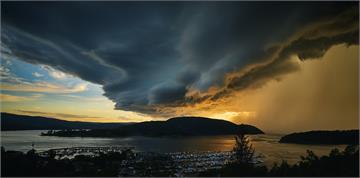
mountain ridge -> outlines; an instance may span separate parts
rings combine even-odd
[[[1,131],[32,130],[48,130],[71,129],[99,129],[114,128],[133,123],[101,123],[91,122],[73,121],[69,121],[50,117],[36,116],[32,116],[15,114],[11,113],[1,112]]]
[[[91,122],[69,121],[53,118],[38,116],[30,116],[7,113],[1,113],[1,131],[12,130],[61,130],[59,131],[52,131],[47,133],[43,133],[43,135],[52,136],[58,136],[71,137],[75,136],[86,137],[100,137],[145,136],[189,136],[212,135],[223,135],[243,133],[244,134],[263,134],[263,131],[254,126],[245,124],[236,124],[225,120],[202,117],[194,117],[190,116],[182,117],[177,117],[171,118],[165,121],[149,121],[134,123],[97,123]]]
[[[175,118],[171,118],[165,121],[148,121],[122,126],[118,128],[114,129],[95,129],[88,131],[78,130],[74,131],[60,131],[49,133],[45,133],[42,135],[52,136],[75,137],[115,137],[138,136],[151,136],[155,137],[162,136],[199,136],[216,135],[243,134],[264,134],[263,131],[254,126],[243,124],[238,125],[234,123],[228,121],[217,119],[213,119],[201,117],[177,117]]]

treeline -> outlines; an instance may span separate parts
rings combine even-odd
[[[358,146],[348,146],[345,150],[341,152],[337,149],[332,150],[329,155],[320,157],[316,156],[312,151],[308,151],[307,156],[305,157],[301,157],[302,160],[292,166],[283,161],[280,165],[276,165],[270,170],[269,174],[272,176],[323,176],[327,176],[355,177],[359,177],[359,153]]]
[[[95,177],[132,176],[174,176],[174,172],[170,171],[164,171],[162,162],[164,158],[158,159],[151,158],[148,162],[144,156],[141,163],[136,162],[137,170],[144,170],[141,172],[123,172],[120,174],[119,169],[125,166],[121,163],[134,159],[134,153],[130,150],[120,152],[111,152],[94,156],[79,155],[72,159],[55,159],[56,154],[50,151],[47,157],[43,157],[38,155],[35,150],[31,150],[26,153],[15,151],[6,151],[2,146],[1,153],[1,176],[32,177],[78,177],[76,176]],[[302,157],[298,163],[291,165],[284,161],[280,164],[275,164],[270,168],[257,164],[254,160],[255,150],[245,135],[236,136],[236,144],[233,150],[234,153],[228,164],[221,168],[200,172],[196,176],[226,177],[255,176],[257,177],[264,176],[287,177],[292,176],[324,176],[328,177],[339,176],[345,177],[349,176],[354,177],[359,177],[359,145],[347,146],[342,152],[334,148],[328,155],[319,157],[311,151],[307,151],[307,155]],[[165,161],[171,161],[166,158]]]
[[[265,166],[257,165],[249,163],[239,162],[231,163],[227,165],[220,169],[206,171],[199,174],[199,176],[206,177],[236,177],[245,176],[249,177],[253,176],[260,177],[308,177],[306,176],[316,177],[320,176],[325,177],[359,177],[359,150],[358,145],[354,146],[348,146],[344,151],[340,151],[337,149],[333,149],[328,155],[319,157],[311,151],[307,150],[307,156],[302,156],[300,161],[292,166],[285,161],[280,164],[276,164],[271,168],[269,169]]]
[[[98,155],[78,155],[71,159],[67,158],[59,159],[53,150],[49,150],[47,156],[41,156],[33,149],[25,153],[18,151],[6,151],[2,146],[1,161],[1,176],[4,177],[130,177],[134,176],[141,177],[167,177],[175,175],[174,169],[174,165],[170,157],[162,154],[150,153],[145,156],[143,154],[139,162],[137,157],[139,156],[130,149],[119,152],[113,152],[101,153]],[[165,169],[167,166],[173,169]]]
[[[93,157],[82,155],[75,156],[75,159],[55,159],[55,153],[50,153],[48,157],[42,157],[37,154],[35,150],[31,150],[26,153],[15,151],[5,151],[4,146],[1,149],[1,176],[4,177],[81,177],[111,177],[118,176],[118,171],[122,161],[130,159],[133,155],[132,151],[128,150],[121,153],[117,152],[111,152]]]

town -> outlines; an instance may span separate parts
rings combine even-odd
[[[149,175],[149,171],[153,174],[160,175],[185,176],[193,176],[200,172],[202,172],[211,169],[219,169],[232,160],[233,151],[218,151],[196,152],[178,152],[166,153],[140,152],[132,151],[135,147],[127,147],[114,146],[110,147],[80,147],[62,148],[52,149],[39,153],[40,156],[45,157],[53,157],[58,160],[65,159],[71,159],[81,155],[91,157],[95,157],[104,154],[115,152],[122,154],[123,153],[128,152],[127,159],[122,160],[119,172],[119,176],[128,176]],[[257,163],[261,163],[261,159],[257,158],[252,162]]]

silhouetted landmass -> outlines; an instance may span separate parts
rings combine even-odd
[[[254,126],[242,124],[238,125],[228,121],[216,119],[212,119],[200,117],[179,117],[175,118],[172,118],[166,121],[150,121],[138,123],[122,126],[116,129],[94,129],[89,131],[81,130],[65,130],[53,132],[45,133],[42,135],[52,136],[75,137],[112,137],[135,136],[193,136],[216,135],[224,135],[241,133],[246,134],[263,134],[264,132]]]
[[[124,125],[128,125],[130,123],[102,123],[86,122],[68,121],[52,118],[36,116],[19,115],[15,114],[5,113],[1,113],[1,131],[14,130],[46,130],[77,129],[107,129],[116,128]]]
[[[204,177],[243,177],[241,176],[250,177],[254,176],[259,177],[269,177],[267,176],[276,177],[309,177],[307,176],[316,177],[359,177],[359,152],[358,145],[353,146],[349,146],[342,152],[337,149],[334,149],[326,156],[319,157],[309,150],[307,152],[307,156],[302,156],[300,161],[293,165],[289,165],[285,160],[279,165],[275,164],[270,170],[265,166],[261,165],[245,164],[235,163],[231,163],[227,165],[220,169],[214,169],[203,172],[197,176]]]
[[[308,144],[345,144],[358,145],[359,143],[359,130],[347,130],[345,131],[313,131],[297,133],[293,133],[282,137],[279,142],[282,143],[287,143]]]
[[[122,161],[131,159],[134,153],[130,150],[122,152],[115,152],[103,153],[97,156],[93,157],[85,155],[78,155],[73,159],[66,158],[61,160],[57,159],[53,156],[46,157],[42,157],[37,154],[35,150],[30,150],[25,154],[18,151],[6,151],[2,146],[1,155],[1,176],[6,177],[81,177],[114,177],[118,176]]]
[[[142,170],[134,172],[120,172],[123,167],[123,162],[131,162],[134,156],[133,152],[129,150],[122,152],[114,152],[102,153],[96,156],[82,155],[78,155],[71,159],[55,159],[55,155],[51,154],[47,157],[43,157],[38,155],[35,150],[29,150],[26,154],[16,151],[6,151],[2,146],[1,155],[1,176],[6,177],[11,177],[13,176],[20,177],[97,177],[133,176],[142,177],[140,176],[148,177],[152,176],[163,177],[175,176],[175,172],[174,168],[179,167],[169,157],[163,156],[144,157],[139,161],[135,161],[130,170]],[[359,177],[359,153],[358,146],[348,146],[343,152],[337,149],[333,149],[328,156],[317,157],[312,151],[308,151],[307,156],[301,157],[301,161],[293,165],[290,165],[284,161],[279,165],[275,164],[270,170],[266,166],[260,165],[232,162],[219,169],[213,169],[196,173],[192,176],[207,177],[205,176],[218,177],[240,177],[244,176],[249,177],[254,176],[259,177],[263,176],[280,177],[305,177],[309,176],[314,177],[322,176],[329,177]]]

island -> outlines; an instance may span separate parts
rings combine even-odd
[[[288,143],[307,144],[341,144],[354,145],[358,145],[359,143],[359,130],[347,130],[339,131],[341,130],[337,130],[333,131],[313,131],[294,133],[287,135],[283,136],[280,140],[279,142],[282,143]]]
[[[172,118],[165,121],[149,121],[137,123],[121,126],[117,128],[113,129],[103,129],[81,130],[70,130],[50,131],[41,134],[44,136],[77,137],[115,137],[138,136],[150,136],[154,137],[161,136],[198,136],[221,135],[244,134],[264,134],[264,132],[254,126],[243,124],[238,125],[234,123],[228,121],[217,119],[213,119],[201,117],[175,117],[177,118]]]

